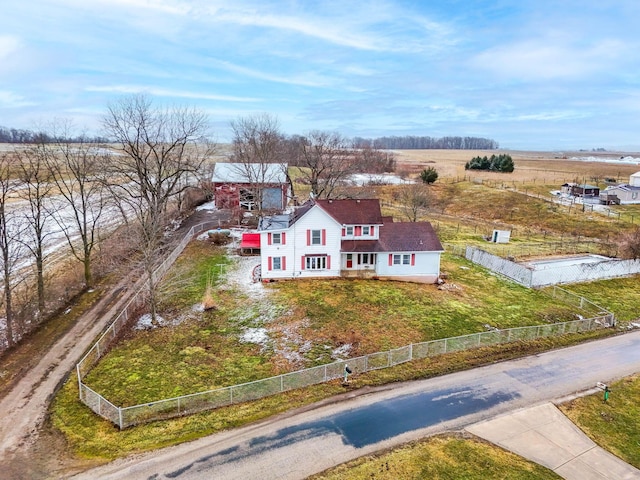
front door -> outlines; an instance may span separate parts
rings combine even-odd
[[[353,254],[347,254],[346,257],[346,268],[350,269],[353,268]]]

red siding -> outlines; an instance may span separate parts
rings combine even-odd
[[[355,236],[361,236],[362,234],[362,227],[360,226],[356,226],[355,229]]]

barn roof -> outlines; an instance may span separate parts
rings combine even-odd
[[[255,163],[216,163],[214,167],[212,178],[212,182],[217,183],[286,183],[286,170],[288,166],[286,163],[263,164]]]

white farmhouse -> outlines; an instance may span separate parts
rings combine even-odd
[[[382,216],[378,199],[350,199],[345,200],[320,200],[310,201],[299,207],[291,214],[276,215],[262,218],[260,224],[261,264],[263,280],[321,277],[357,277],[380,278],[428,283],[435,283],[439,276],[442,245],[429,222],[397,222]]]

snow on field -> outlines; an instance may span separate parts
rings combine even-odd
[[[411,183],[415,183],[411,180],[406,180],[396,175],[388,173],[382,174],[354,174],[347,177],[347,181],[358,186],[363,186],[371,184],[384,185],[393,185]]]
[[[569,160],[575,160],[589,162],[613,163],[624,164],[631,164],[640,165],[640,158],[635,157],[631,156],[611,157],[579,156],[581,157],[570,157]]]

